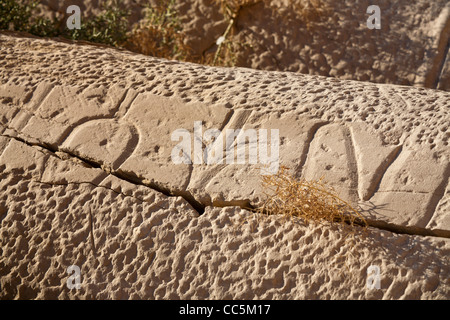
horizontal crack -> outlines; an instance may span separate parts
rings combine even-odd
[[[157,185],[156,183],[145,183],[142,178],[140,178],[133,174],[119,170],[119,171],[108,169],[96,162],[82,157],[76,154],[58,149],[47,144],[34,142],[32,143],[27,141],[20,137],[3,134],[0,135],[21,142],[31,147],[39,147],[44,149],[51,153],[56,157],[64,161],[65,160],[56,154],[59,153],[66,154],[73,158],[77,159],[90,167],[100,169],[116,177],[121,180],[123,180],[135,185],[140,185],[146,187],[170,197],[181,197],[189,203],[200,215],[204,213],[205,207],[204,205],[194,199],[194,197],[187,192],[174,191],[170,191]],[[102,187],[89,182],[86,182],[98,187]]]
[[[169,197],[181,197],[189,203],[193,209],[197,211],[201,216],[204,212],[206,206],[198,201],[187,191],[171,191],[166,188],[160,186],[154,182],[144,182],[144,179],[139,177],[132,172],[126,172],[121,170],[113,171],[106,170],[102,165],[94,161],[86,159],[78,155],[65,151],[60,151],[58,148],[52,147],[44,143],[30,143],[20,137],[11,136],[3,134],[1,136],[16,140],[32,147],[40,147],[50,152],[56,157],[62,160],[66,160],[57,156],[57,152],[66,154],[81,161],[91,167],[100,169],[120,179],[135,185],[141,185],[163,194]],[[367,220],[367,226],[382,230],[389,231],[398,234],[402,234],[424,236],[432,236],[437,237],[450,238],[450,230],[432,229],[428,229],[419,227],[395,225],[384,221],[374,220]],[[243,201],[241,205],[234,201],[232,207],[238,207],[252,212],[256,212],[256,206],[252,205],[249,201]],[[231,206],[224,203],[213,204],[212,207],[224,207]],[[90,182],[86,182],[98,187],[105,187],[96,185]]]
[[[185,192],[177,190],[169,190],[161,186],[154,182],[145,182],[146,179],[141,178],[137,176],[134,172],[129,172],[120,169],[116,171],[111,171],[111,175],[113,175],[120,179],[121,179],[136,185],[141,185],[152,189],[165,195],[169,197],[181,197],[187,201],[200,215],[204,213],[205,209],[205,206],[194,198],[189,192],[185,191]]]
[[[403,226],[399,225],[391,224],[387,222],[378,220],[367,220],[368,225],[375,228],[384,230],[399,234],[417,235],[422,236],[432,236],[437,237],[450,238],[450,230],[434,229],[428,229],[419,227],[409,226]]]
[[[403,226],[394,224],[379,220],[365,219],[364,221],[358,218],[354,220],[345,219],[344,221],[337,219],[333,220],[336,222],[341,222],[362,227],[370,227],[398,234],[403,234],[421,236],[429,236],[446,238],[450,238],[450,230],[436,229],[428,229],[419,227],[411,226]],[[260,212],[255,207],[250,204],[246,209],[252,212]]]

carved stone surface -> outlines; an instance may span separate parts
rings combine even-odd
[[[46,40],[0,35],[1,55],[17,60],[24,47],[46,47],[41,57],[27,58],[22,64],[21,72],[0,68],[0,230],[1,234],[0,279],[2,298],[218,298],[300,299],[305,298],[403,298],[448,299],[449,249],[449,139],[450,94],[443,91],[366,83],[287,73],[218,68],[161,60],[111,49]],[[263,198],[260,161],[252,162],[249,157],[252,148],[261,148],[249,140],[238,146],[242,134],[254,131],[261,138],[259,129],[279,130],[279,165],[288,166],[297,178],[316,179],[324,177],[344,199],[359,207],[370,226],[366,234],[357,230],[351,239],[340,226],[306,225],[300,220],[285,221],[275,217],[264,219],[239,207],[257,206]],[[246,156],[244,163],[174,163],[171,152],[180,141],[171,137],[178,128],[188,133],[192,160],[196,157],[194,149],[232,151],[242,147]],[[222,140],[228,130],[242,130],[227,144],[195,136],[195,123],[201,124],[202,130],[217,129]],[[366,285],[367,267],[377,264],[382,270],[381,289],[369,290]],[[83,280],[80,290],[66,288],[67,268],[72,265],[80,266]],[[99,63],[107,55],[112,69],[82,67]]]

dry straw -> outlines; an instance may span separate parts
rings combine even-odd
[[[359,237],[368,234],[368,224],[362,215],[346,201],[340,198],[332,187],[322,179],[310,181],[297,178],[289,172],[289,168],[281,166],[277,174],[273,175],[262,175],[262,182],[264,199],[258,208],[245,208],[255,213],[253,217],[246,216],[242,219],[238,219],[236,226],[248,225],[253,232],[261,226],[265,229],[268,225],[259,221],[273,218],[283,220],[288,223],[301,222],[308,224],[335,226],[341,231],[342,239],[336,245],[341,246],[348,245],[344,254],[331,255],[328,262],[330,267],[341,271],[343,266],[347,272],[351,272],[353,264],[357,262],[361,255],[355,247],[359,241]],[[336,248],[336,252],[340,252],[340,248]]]
[[[289,173],[288,167],[281,167],[276,175],[268,175],[262,176],[262,183],[265,195],[265,199],[262,204],[255,211],[262,214],[269,215],[280,215],[290,219],[296,217],[303,219],[307,224],[311,222],[317,223],[340,224],[352,228],[356,226],[368,227],[367,223],[363,216],[347,202],[339,197],[333,188],[328,185],[322,178],[316,181],[309,181],[305,179],[297,179]]]

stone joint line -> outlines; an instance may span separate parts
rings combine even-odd
[[[4,137],[10,138],[34,148],[38,147],[44,149],[54,156],[64,161],[68,159],[63,159],[57,156],[55,152],[59,152],[67,154],[71,157],[76,158],[91,167],[100,169],[120,179],[135,185],[140,185],[161,193],[169,197],[181,197],[187,202],[201,215],[205,211],[205,206],[192,198],[180,194],[176,194],[176,192],[164,190],[156,186],[145,183],[136,177],[132,178],[121,172],[108,171],[101,165],[91,160],[85,159],[75,154],[70,153],[53,149],[46,145],[37,143],[32,143],[28,142],[22,138],[3,134],[0,135]],[[383,221],[369,220],[367,222],[369,226],[378,229],[388,231],[399,234],[403,234],[425,236],[432,236],[437,237],[450,238],[450,231],[440,231],[437,233],[430,229],[415,227],[408,227],[387,223]],[[89,182],[85,182],[95,186],[96,187],[104,187]],[[229,205],[225,205],[219,207],[229,207]],[[252,207],[250,204],[250,208],[242,208],[245,209],[251,209]]]

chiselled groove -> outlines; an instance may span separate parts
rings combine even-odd
[[[137,147],[138,146],[141,139],[141,135],[139,134],[139,130],[134,125],[130,125],[131,132],[132,136],[130,140],[128,142],[126,146],[124,151],[112,165],[113,168],[119,168],[126,160],[130,158],[132,154],[136,151]]]
[[[55,144],[46,142],[42,142],[42,143],[55,149],[55,145],[62,145],[76,128],[82,125],[91,121],[100,120],[109,120],[107,119],[116,120],[113,116],[95,116],[83,118],[78,121],[73,123],[66,127],[57,140]],[[10,122],[14,120],[18,113],[25,113],[30,117],[28,121],[33,118],[41,120],[48,121],[50,126],[53,124],[58,125],[67,125],[61,122],[57,121],[50,118],[46,118],[39,115],[26,109],[17,109],[17,112],[13,116]],[[5,123],[0,121],[0,125],[2,125],[5,129],[14,131],[17,135],[26,135],[21,131],[21,128],[12,127]],[[36,140],[36,138],[27,135],[27,139]],[[27,123],[22,127],[26,127]]]
[[[442,60],[441,65],[439,69],[439,74],[436,81],[436,89],[441,89],[440,85],[442,76],[444,75],[444,68],[446,64],[447,63],[447,58],[449,57],[450,41],[450,36],[449,38],[444,55],[444,59]],[[450,61],[448,61],[449,64],[450,62]]]
[[[14,129],[16,132],[22,129],[28,125],[30,119],[34,118],[46,121],[52,124],[66,126],[67,124],[62,122],[56,121],[50,117],[43,117],[38,111],[45,99],[52,93],[54,88],[50,88],[48,84],[38,95],[38,97],[31,100],[29,108],[22,109],[18,109],[16,113],[12,116],[11,123],[19,116],[16,115],[22,116],[27,115],[26,122],[19,124],[18,128]],[[85,123],[93,120],[114,119],[117,113],[119,113],[124,103],[132,90],[126,88],[121,96],[117,101],[115,107],[109,114],[93,116],[86,116],[76,121],[69,124],[63,131],[57,139],[56,144],[63,144],[68,137],[76,127],[80,126]],[[126,109],[129,108],[138,94],[133,91],[130,95],[132,100],[127,103]],[[75,97],[78,103],[83,104],[83,102],[77,94]],[[34,88],[33,94],[35,94],[38,88]]]
[[[233,111],[230,115],[228,120],[224,122],[223,126],[221,131],[222,131],[230,125],[232,125],[236,128],[230,128],[233,129],[242,128],[249,118],[253,112],[248,110],[240,110],[239,112],[235,112]]]
[[[50,83],[45,82],[43,85],[46,88],[39,95],[38,97],[35,97],[35,94],[38,88],[39,87],[33,89],[32,99],[30,100],[30,109],[32,114],[39,109],[45,99],[49,96],[53,89],[53,87],[51,87]]]
[[[30,118],[27,119],[27,123],[26,123],[20,126],[22,127],[17,128],[9,126],[6,124],[2,122],[0,122],[0,124],[6,127],[11,130],[13,130],[17,132],[21,132],[19,131],[24,128],[28,125],[30,119],[32,118],[36,118],[42,120],[48,121],[51,124],[58,124],[63,125],[63,123],[54,120],[49,118],[45,118],[27,109],[23,109],[17,108],[17,112],[14,113],[9,121],[11,122],[9,123],[13,123],[17,117],[22,115],[24,114]]]
[[[63,145],[75,129],[91,121],[99,120],[103,120],[114,119],[113,117],[109,116],[104,116],[100,115],[100,116],[85,117],[76,122],[72,123],[65,128],[63,132],[60,136],[56,143],[58,145]]]
[[[15,140],[23,143],[31,147],[39,147],[48,151],[49,151],[54,154],[58,151],[57,149],[53,148],[53,146],[39,142],[31,142],[26,140],[22,137],[18,136],[13,136],[8,134],[2,133],[0,136]],[[9,129],[13,131],[17,134],[17,132],[15,129],[7,127],[5,127],[3,128]]]
[[[379,189],[383,178],[388,169],[394,162],[399,156],[403,148],[403,145],[398,145],[388,156],[376,169],[372,179],[371,178],[370,184],[368,188],[366,196],[361,200],[369,201],[375,194]]]
[[[10,126],[16,128],[17,130],[21,130],[28,125],[29,121],[32,117],[32,115],[24,110],[22,109],[17,109],[17,112],[14,113],[11,118],[10,122]]]
[[[150,262],[149,267],[151,267],[155,259],[156,255],[156,254],[153,250],[151,253],[150,251],[149,258]]]
[[[422,219],[426,221],[425,225],[428,225],[436,211],[439,203],[440,201],[444,196],[446,191],[446,187],[450,178],[450,163],[447,163],[447,165],[444,173],[444,177],[439,185],[434,192],[426,208],[425,213],[425,217]]]
[[[153,182],[147,182],[137,176],[132,172],[125,172],[118,170],[119,171],[110,172],[110,174],[120,179],[136,185],[141,185],[161,193],[169,197],[181,197],[185,199],[200,215],[204,212],[205,206],[199,202],[187,191],[171,191],[159,186]],[[446,230],[438,230],[407,226],[395,225],[384,221],[376,220],[368,220],[368,225],[375,228],[401,234],[417,235],[422,236],[430,236],[450,238],[450,231]],[[33,147],[40,147],[49,151],[59,158],[56,154],[57,150],[53,150],[44,145],[34,144],[26,142],[23,138],[6,136]],[[99,164],[90,160],[84,159],[76,155],[68,154],[93,167],[104,170]],[[252,209],[253,207],[251,203],[245,203],[249,206],[243,209]],[[450,165],[448,165],[446,172],[447,177],[450,170]],[[85,182],[97,187],[106,187],[96,185],[90,182]],[[442,184],[442,190],[447,181],[445,179]],[[442,196],[437,195],[437,204]],[[225,203],[221,206],[227,206]],[[40,182],[44,184],[48,182]],[[232,206],[236,206],[234,203]]]
[[[95,159],[102,165],[109,167],[112,169],[118,168],[136,151],[136,147],[139,143],[140,139],[139,131],[132,123],[126,122],[128,126],[129,132],[131,134],[131,138],[127,141],[126,145],[121,152],[117,159],[106,159],[106,161],[112,160],[111,161],[109,164],[104,161]],[[61,151],[77,154],[80,157],[80,153],[76,150],[73,150],[67,146],[63,146],[66,142],[70,141],[69,139],[72,135],[76,135],[78,132],[82,131],[84,126],[88,126],[94,121],[113,121],[118,122],[114,119],[99,119],[91,120],[87,121],[76,127],[70,130],[70,133],[64,138],[64,142],[59,143]]]
[[[306,140],[302,150],[299,163],[295,170],[297,173],[300,169],[301,171],[301,175],[303,178],[305,171],[305,165],[307,161],[311,145],[314,139],[316,134],[320,128],[330,123],[326,121],[322,122],[314,123],[314,124],[308,131]]]
[[[13,114],[11,116],[11,120],[7,119],[5,120],[10,120],[8,121],[13,122],[15,118],[16,118],[18,114],[20,114],[22,110],[18,108],[16,108],[13,112]],[[2,121],[1,121],[2,119],[0,118],[0,124],[4,126],[7,126],[7,124]]]
[[[193,195],[189,192],[184,190],[170,190],[154,181],[149,181],[144,178],[138,176],[133,172],[125,171],[119,168],[119,170],[111,171],[111,175],[136,185],[141,185],[149,188],[165,195],[169,197],[182,197],[186,202],[190,204],[193,209],[197,211],[200,215],[204,213],[205,209],[205,205],[196,200]]]
[[[186,180],[187,182],[184,187],[185,190],[187,190],[191,181],[192,176],[194,169],[194,168],[193,164],[191,164],[187,166],[188,170],[188,175]]]
[[[231,119],[234,114],[234,110],[230,109],[226,115],[224,120],[220,127],[219,126],[219,131],[223,131],[223,129],[227,126]]]
[[[359,201],[361,199],[361,195],[359,195],[359,187],[358,189],[359,181],[358,166],[356,158],[356,152],[352,136],[349,127],[344,124],[343,128],[345,140],[345,146],[348,162],[347,160],[348,165],[348,169],[350,174],[351,183],[350,187],[350,191],[352,191],[352,195],[355,194]]]
[[[109,115],[102,115],[93,117],[89,117],[83,118],[76,122],[72,123],[66,128],[58,141],[58,144],[62,145],[68,138],[75,129],[80,126],[91,121],[98,120],[107,120],[109,119],[118,121],[118,118],[123,118],[131,107],[132,104],[138,95],[138,93],[130,90],[131,89],[126,89],[123,95],[119,100],[115,111],[114,111]],[[124,102],[129,94],[131,91],[131,100],[125,104]],[[124,112],[121,112],[123,104],[125,109]],[[134,125],[131,126],[134,127]]]
[[[135,100],[138,97],[139,93],[131,89],[127,89],[125,94],[124,94],[123,98],[119,103],[119,105],[116,111],[113,116],[114,117],[123,119],[131,108],[132,105]],[[128,102],[128,98],[129,96],[129,100]]]
[[[376,192],[383,193],[403,193],[420,194],[429,194],[429,192],[424,191],[406,190],[395,190],[391,189],[390,191],[389,189],[387,190],[378,191]]]

